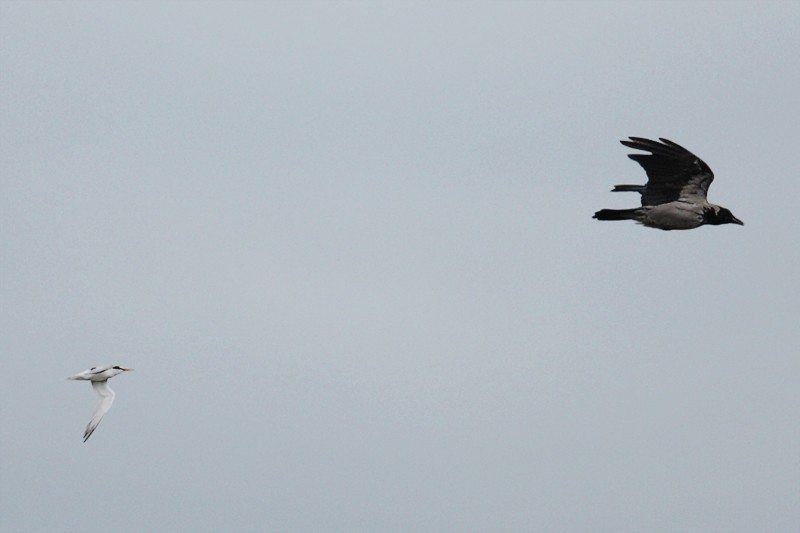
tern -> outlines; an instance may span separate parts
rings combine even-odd
[[[638,137],[620,141],[625,146],[651,153],[647,154],[638,153],[627,156],[642,166],[648,177],[646,185],[616,185],[612,192],[638,192],[641,196],[641,207],[629,209],[603,209],[596,212],[593,218],[600,220],[633,220],[645,226],[666,230],[680,230],[693,229],[703,225],[744,224],[726,208],[709,203],[706,198],[708,190],[714,178],[714,174],[705,162],[685,148],[665,138],[660,138],[660,142]]]
[[[90,380],[94,389],[99,398],[94,412],[90,421],[86,427],[84,437],[85,443],[95,430],[104,416],[110,409],[114,400],[115,394],[113,390],[107,385],[107,380],[115,376],[124,372],[134,370],[117,365],[115,366],[102,366],[94,367],[69,377],[66,379],[73,380]]]

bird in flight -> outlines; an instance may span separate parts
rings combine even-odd
[[[638,137],[629,137],[630,140],[619,141],[624,145],[650,154],[635,153],[628,156],[642,166],[648,177],[646,185],[616,185],[611,192],[638,192],[641,196],[641,207],[629,209],[603,209],[595,213],[593,218],[600,220],[633,220],[646,226],[666,230],[678,230],[693,229],[703,225],[744,224],[726,208],[709,203],[706,198],[708,189],[714,178],[713,172],[705,162],[681,146],[664,138],[660,138],[660,142]]]
[[[132,371],[133,369],[116,366],[104,366],[94,367],[69,377],[66,379],[73,380],[90,380],[94,389],[99,398],[93,415],[85,430],[84,439],[85,443],[95,430],[104,416],[110,409],[114,400],[115,394],[113,390],[107,385],[107,380],[117,375],[127,371]]]

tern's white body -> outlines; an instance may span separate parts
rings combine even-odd
[[[93,367],[87,370],[69,377],[66,379],[75,380],[90,380],[94,389],[99,398],[97,405],[90,421],[85,429],[84,442],[88,439],[95,430],[104,416],[110,409],[114,400],[115,394],[111,388],[107,385],[107,380],[123,372],[134,370],[116,365],[117,366],[105,366]]]

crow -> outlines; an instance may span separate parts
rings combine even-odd
[[[645,226],[666,230],[680,230],[693,229],[703,225],[744,224],[726,208],[709,203],[706,198],[708,189],[714,178],[713,172],[705,162],[681,146],[665,138],[660,138],[660,142],[638,137],[629,137],[630,140],[621,140],[622,145],[651,153],[627,155],[642,166],[649,178],[646,185],[616,185],[612,192],[637,192],[641,194],[641,207],[630,209],[603,209],[595,213],[593,218],[600,220],[633,220]]]

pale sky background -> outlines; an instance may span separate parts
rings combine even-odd
[[[800,532],[800,241],[798,148],[800,139],[800,2],[309,3],[5,2],[0,3],[0,211],[2,400],[0,528],[3,532],[768,532]],[[590,218],[596,209],[637,206],[638,195],[609,193],[616,183],[644,183],[645,175],[618,140],[628,136],[669,137],[702,157],[716,173],[709,200],[729,208],[747,224],[668,232]],[[97,364],[122,364],[136,369],[109,382],[117,393],[115,405],[86,445],[81,438],[96,401],[90,385],[64,378]]]

